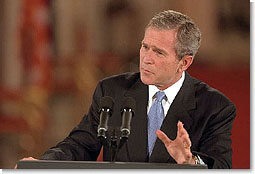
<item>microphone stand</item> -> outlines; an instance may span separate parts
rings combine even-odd
[[[117,154],[119,151],[128,140],[128,137],[130,133],[130,125],[132,116],[134,115],[135,101],[133,98],[129,97],[125,98],[121,114],[122,116],[122,126],[120,127],[114,127],[110,129],[112,129],[110,139],[110,145],[108,140],[107,139],[106,133],[107,131],[107,123],[108,119],[106,119],[107,117],[102,120],[101,119],[105,116],[100,114],[100,125],[103,124],[98,131],[98,138],[103,146],[109,148],[110,146],[111,156],[111,162],[114,162],[116,159]],[[119,138],[120,136],[119,142],[118,139],[117,133],[120,134]],[[109,111],[111,110],[106,110],[107,114],[109,114]],[[106,98],[107,100],[110,98]]]
[[[119,151],[127,141],[128,139],[128,137],[122,137],[121,135],[118,141],[118,133],[120,133],[120,129],[119,127],[115,127],[113,128],[109,127],[111,135],[110,136],[110,142],[108,141],[107,140],[108,137],[106,135],[103,139],[101,136],[98,136],[98,138],[100,141],[100,142],[104,147],[109,148],[110,148],[111,152],[111,162],[115,162],[116,158],[117,155]]]
[[[111,139],[109,140],[111,140],[110,144],[111,152],[111,161],[114,162],[115,162],[115,160],[117,152],[118,144],[117,140],[116,129],[114,128],[112,132]]]

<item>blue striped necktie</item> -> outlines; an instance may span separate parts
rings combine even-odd
[[[149,156],[151,155],[156,139],[157,139],[156,130],[160,129],[162,123],[164,118],[164,109],[163,111],[162,101],[165,96],[165,93],[161,91],[158,91],[156,94],[156,99],[152,105],[149,111],[148,116],[148,148]]]

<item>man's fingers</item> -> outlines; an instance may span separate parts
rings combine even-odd
[[[19,161],[24,160],[39,160],[32,157],[26,157],[22,159]],[[15,169],[17,169],[17,163],[14,168]]]
[[[186,134],[187,134],[187,132],[183,126],[183,123],[180,121],[178,121],[177,126],[178,130],[177,131],[177,136],[180,137]]]
[[[191,143],[188,132],[186,130],[183,126],[183,123],[180,121],[178,121],[177,126],[178,127],[177,136],[181,138],[183,143],[184,148],[189,148],[191,147]]]
[[[157,130],[156,133],[157,137],[166,145],[164,146],[168,146],[172,141],[168,138],[166,134],[160,130]]]
[[[178,127],[177,134],[178,137],[187,136],[189,136],[188,132],[186,130],[183,126],[184,124],[180,121],[178,121],[177,126]]]
[[[184,148],[190,148],[192,144],[191,143],[191,142],[189,138],[184,138],[183,140],[183,144]]]
[[[177,126],[177,137],[180,137],[182,135],[181,132],[182,134],[181,130],[183,127],[183,125],[181,121],[178,121]]]
[[[20,160],[38,160],[32,157],[26,157]]]

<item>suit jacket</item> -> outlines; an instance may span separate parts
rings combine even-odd
[[[95,90],[92,103],[88,113],[83,118],[79,124],[71,132],[67,138],[50,149],[43,155],[41,159],[62,160],[96,160],[101,148],[101,145],[97,138],[97,130],[99,122],[99,107],[100,101],[103,96],[111,96],[115,101],[112,115],[109,120],[108,124],[110,128],[117,128],[121,125],[121,108],[125,97],[131,97],[135,99],[136,103],[136,110],[131,122],[131,133],[126,144],[119,151],[116,157],[116,161],[146,162],[169,163],[177,163],[169,154],[161,141],[157,139],[152,153],[149,159],[148,154],[147,121],[148,86],[142,83],[140,77],[140,73],[126,73],[119,75],[110,77],[100,81]],[[170,107],[166,116],[162,124],[161,129],[172,140],[176,138],[177,130],[177,122],[180,120],[189,134],[192,143],[191,150],[193,154],[198,154],[209,168],[232,168],[231,130],[236,113],[235,106],[223,94],[204,83],[198,80],[193,78],[186,72],[184,82],[181,88]],[[111,149],[108,147],[104,147],[103,156],[104,161],[109,161],[111,158]],[[108,140],[110,140],[111,134],[111,129],[108,132]]]

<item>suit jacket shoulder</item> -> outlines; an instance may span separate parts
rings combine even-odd
[[[99,84],[101,84],[103,89],[108,90],[110,86],[111,87],[115,90],[116,88],[120,88],[121,90],[125,89],[129,89],[130,88],[138,81],[140,81],[140,73],[132,72],[126,72],[128,73],[119,74],[121,75],[116,75],[105,78],[101,80],[100,80]]]

